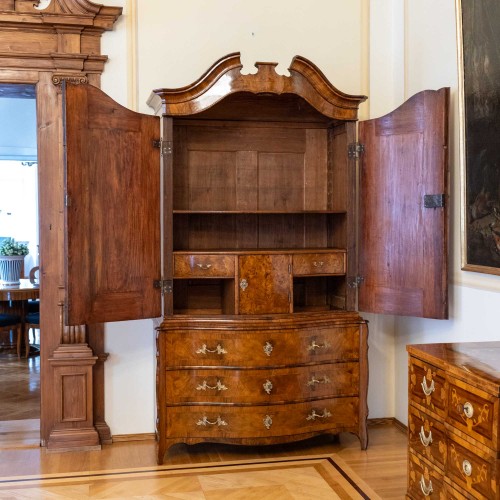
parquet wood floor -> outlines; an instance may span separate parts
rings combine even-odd
[[[232,462],[207,464],[190,467],[163,466],[152,469],[132,469],[105,472],[91,475],[69,477],[62,475],[58,477],[28,478],[12,481],[0,479],[0,498],[80,498],[122,499],[135,498],[174,498],[215,500],[230,499],[314,500],[335,499],[381,499],[378,495],[348,467],[342,459],[335,455],[322,457],[305,457],[296,459],[251,461],[246,463]]]
[[[369,448],[365,451],[360,450],[358,438],[348,434],[341,434],[339,440],[333,440],[326,436],[321,436],[305,441],[274,446],[250,447],[203,443],[191,446],[180,444],[173,446],[165,456],[165,467],[185,469],[201,464],[219,464],[232,461],[246,462],[253,461],[265,461],[275,459],[295,459],[299,460],[312,455],[335,455],[349,467],[371,488],[384,500],[401,500],[405,496],[406,482],[407,437],[405,432],[393,425],[369,426]],[[155,441],[121,442],[106,446],[100,451],[57,453],[47,453],[45,449],[15,449],[0,450],[0,478],[18,478],[31,475],[67,475],[80,474],[86,476],[104,471],[116,471],[133,468],[147,468],[156,469],[156,452]],[[171,496],[148,496],[148,498],[208,499],[233,498],[223,494],[219,497],[179,495]],[[261,491],[254,498],[278,500],[280,496]],[[157,480],[150,478],[144,478],[146,482]],[[269,476],[274,475],[269,470]],[[86,498],[76,496],[72,498]],[[315,494],[312,488],[311,495]],[[241,497],[247,499],[253,497]]]

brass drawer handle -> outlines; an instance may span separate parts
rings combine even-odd
[[[313,266],[316,267],[322,267],[324,264],[324,262],[322,261],[313,261]]]
[[[327,418],[332,416],[330,412],[325,408],[322,414],[318,414],[314,409],[311,414],[309,414],[306,418],[306,420],[314,420],[317,418]]]
[[[425,483],[425,480],[423,475],[421,476],[420,485],[421,489],[424,495],[425,496],[429,496],[433,491],[432,485],[432,481],[430,479],[428,487]]]
[[[434,380],[431,380],[431,382],[430,386],[427,385],[427,381],[425,377],[425,375],[421,384],[423,391],[425,395],[429,396],[435,391],[435,387]]]
[[[271,354],[273,350],[273,346],[271,342],[267,341],[263,347],[263,349],[264,353],[268,356],[271,356]]]
[[[313,340],[309,346],[307,348],[308,351],[314,351],[317,349],[325,349],[330,347],[330,344],[327,342],[326,341],[322,344],[317,344],[315,340]]]
[[[203,270],[208,270],[213,266],[210,264],[203,264],[199,263],[195,265],[198,265],[196,266]]]
[[[473,405],[469,402],[466,402],[463,406],[463,412],[466,417],[470,419],[471,418],[473,417],[474,411]]]
[[[426,447],[430,445],[433,442],[432,437],[432,431],[429,431],[429,434],[426,438],[425,433],[423,426],[422,425],[419,434],[420,439],[424,447]]]
[[[208,385],[206,380],[204,380],[202,384],[199,384],[196,388],[196,390],[212,390],[223,391],[228,390],[228,387],[223,384],[220,380],[217,380],[217,384],[214,386],[210,386]]]
[[[245,291],[248,286],[248,281],[245,279],[241,279],[240,282],[240,287],[242,291]]]
[[[202,347],[196,350],[196,353],[199,354],[216,353],[220,355],[223,354],[227,354],[227,351],[219,344],[217,344],[216,348],[212,350],[207,348],[207,344],[203,344]]]
[[[219,415],[216,420],[217,421],[210,422],[206,416],[203,416],[203,419],[198,421],[196,425],[201,426],[213,425],[222,426],[227,426],[228,424],[227,422],[223,420]]]
[[[462,464],[462,469],[465,475],[468,476],[468,477],[472,475],[472,467],[471,463],[467,460],[464,460]]]
[[[314,378],[314,376],[307,382],[307,386],[313,386],[316,384],[328,384],[332,381],[325,375],[322,379],[318,379]]]
[[[272,418],[270,415],[266,415],[263,421],[264,426],[269,430],[272,424],[273,423]]]
[[[270,380],[266,380],[266,381],[263,385],[263,387],[265,391],[267,394],[271,394],[272,388],[273,390],[273,385],[271,381]]]

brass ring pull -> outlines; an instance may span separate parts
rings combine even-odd
[[[434,380],[431,380],[431,382],[430,386],[427,385],[427,381],[425,377],[424,377],[422,382],[421,384],[423,391],[425,395],[429,396],[435,391],[435,387]]]
[[[470,419],[471,418],[473,417],[474,411],[473,405],[469,402],[466,402],[463,406],[463,412],[466,417]]]
[[[227,354],[227,351],[219,344],[217,344],[216,348],[212,350],[207,348],[207,344],[203,344],[202,347],[196,350],[196,353],[199,354],[215,353],[220,355],[223,354]]]
[[[308,351],[314,351],[317,349],[325,349],[331,346],[329,344],[327,341],[322,344],[317,344],[315,340],[313,340],[309,346],[307,348]]]
[[[220,380],[217,380],[217,384],[214,386],[210,386],[208,385],[206,380],[204,380],[202,384],[199,384],[196,388],[196,390],[212,390],[223,391],[228,390],[228,387],[223,384]]]
[[[324,262],[322,261],[313,261],[313,266],[316,267],[322,267],[324,264]]]
[[[207,270],[211,268],[213,266],[210,264],[203,264],[199,263],[195,265],[198,265],[196,266],[203,270]]]
[[[322,378],[324,379],[318,379],[314,378],[314,376],[307,382],[307,386],[313,386],[316,384],[328,384],[331,382],[329,378],[326,375]]]
[[[425,433],[423,426],[422,425],[419,434],[420,439],[424,447],[426,447],[430,445],[433,442],[432,437],[432,431],[429,431],[429,434],[426,438]]]
[[[421,489],[424,495],[425,496],[429,496],[433,491],[432,485],[432,481],[430,479],[428,487],[425,483],[425,480],[422,474],[422,476],[421,476],[420,485]]]
[[[203,419],[198,421],[196,425],[201,426],[213,425],[222,426],[227,426],[228,424],[227,422],[223,420],[219,415],[216,420],[217,421],[210,422],[206,416],[203,416]]]
[[[327,418],[332,416],[330,412],[325,408],[322,414],[318,414],[314,409],[311,414],[309,414],[306,418],[306,420],[314,420],[317,418]]]
[[[462,464],[462,469],[465,475],[468,476],[468,477],[472,475],[472,467],[471,463],[467,460],[464,460]]]

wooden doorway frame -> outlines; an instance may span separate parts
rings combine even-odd
[[[64,275],[64,152],[62,126],[62,97],[60,84],[65,80],[99,86],[107,56],[101,54],[101,37],[104,31],[113,29],[114,24],[122,13],[122,8],[95,4],[87,0],[53,0],[45,10],[37,10],[38,0],[0,0],[0,83],[33,83],[36,87],[39,190],[41,328],[41,444],[54,451],[100,448],[101,444],[111,443],[111,433],[104,416],[104,365],[107,355],[104,351],[103,325],[86,325],[68,328],[63,326],[62,315],[65,298]]]

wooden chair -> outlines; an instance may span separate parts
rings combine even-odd
[[[35,341],[36,337],[34,329],[40,329],[40,312],[29,312],[25,318],[25,339],[27,347],[26,352],[26,357],[28,357],[30,344],[29,343],[29,333],[32,328],[33,330],[33,340]]]
[[[19,316],[8,314],[0,314],[0,332],[10,334],[11,331],[15,331],[17,336],[16,344],[17,346],[17,355],[19,359],[21,356],[21,349],[22,327],[21,319]],[[25,341],[27,345],[26,354],[26,358],[29,352],[29,344],[28,339],[26,334]]]

